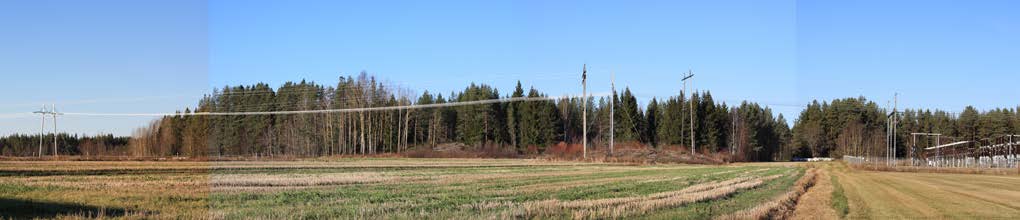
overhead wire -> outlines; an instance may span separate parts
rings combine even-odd
[[[417,105],[385,106],[377,107],[355,108],[333,109],[300,110],[286,111],[237,112],[202,112],[182,113],[178,112],[170,113],[95,113],[73,112],[64,112],[63,115],[74,116],[179,116],[226,116],[249,115],[278,115],[301,114],[334,113],[367,112],[378,111],[431,108],[463,106],[481,104],[490,104],[506,102],[548,101],[566,98],[580,98],[584,95],[566,95],[562,96],[523,97],[504,98],[444,103]],[[589,97],[596,96],[600,96],[603,94],[590,94]]]

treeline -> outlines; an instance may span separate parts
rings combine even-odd
[[[54,148],[54,134],[41,135],[37,134],[33,135],[16,134],[4,137],[0,137],[0,155],[5,156],[36,156],[40,154],[47,156],[53,155],[54,149],[56,149],[58,155],[109,156],[117,156],[130,155],[129,143],[131,139],[130,137],[117,137],[111,134],[105,134],[92,136],[78,135],[72,135],[64,133],[59,133],[56,138],[58,147]],[[42,146],[40,146],[40,137]]]
[[[709,93],[695,93],[692,100],[686,100],[682,94],[661,101],[653,99],[642,109],[629,89],[606,97],[594,97],[586,104],[579,98],[553,98],[533,88],[526,89],[518,82],[513,91],[506,93],[487,85],[471,84],[461,91],[444,95],[427,91],[415,96],[400,88],[388,87],[363,72],[357,77],[341,77],[338,84],[329,86],[303,81],[297,83],[289,82],[274,90],[265,84],[224,87],[203,98],[196,109],[187,109],[182,113],[199,112],[252,112],[348,109],[437,104],[520,97],[549,98],[541,101],[523,101],[412,109],[293,114],[211,116],[184,114],[164,117],[135,132],[131,150],[141,156],[289,156],[304,157],[390,153],[399,153],[414,149],[430,149],[445,143],[461,143],[474,148],[520,154],[543,153],[547,147],[561,142],[576,144],[583,138],[582,113],[587,104],[589,121],[588,137],[593,149],[608,147],[610,99],[615,100],[615,140],[620,143],[640,143],[649,147],[674,146],[684,148],[691,145],[690,135],[695,134],[698,150],[704,153],[723,152],[736,154],[736,158],[759,161],[779,160],[792,135],[782,116],[774,117],[770,109],[750,102],[732,107],[714,101]],[[697,119],[692,132],[689,119],[692,108]]]
[[[606,150],[612,130],[617,143],[650,148],[691,149],[692,135],[699,153],[726,155],[733,161],[786,161],[793,157],[841,157],[845,155],[883,156],[889,111],[862,97],[810,103],[801,113],[791,129],[783,115],[775,116],[768,107],[748,102],[735,106],[715,102],[710,92],[651,99],[643,107],[628,88],[604,97],[594,97],[586,103],[579,98],[552,98],[534,88],[526,88],[519,82],[509,94],[487,85],[471,84],[461,91],[444,94],[426,91],[420,94],[412,94],[405,89],[387,86],[364,72],[356,77],[341,77],[336,85],[323,85],[305,81],[286,83],[275,89],[264,83],[223,87],[202,98],[196,107],[186,109],[180,114],[162,117],[135,131],[131,138],[103,135],[90,137],[58,135],[60,155],[120,155],[150,157],[186,156],[191,157],[239,156],[246,157],[310,157],[344,155],[370,155],[432,149],[451,143],[462,143],[472,150],[496,151],[508,155],[539,154],[560,143],[580,144],[583,136],[582,112],[588,108],[588,136],[591,150]],[[977,140],[1020,132],[1020,109],[998,109],[982,112],[968,106],[959,115],[937,110],[902,110],[897,134],[898,156],[903,157],[921,150],[909,148],[910,132],[943,133],[943,143],[954,140]],[[0,154],[7,156],[32,156],[38,154],[38,135],[14,135],[0,139]],[[535,98],[540,101],[495,102],[467,105],[447,105],[452,103],[523,97]],[[331,110],[368,109],[361,111],[337,111],[291,114],[262,114],[258,112]],[[247,115],[192,115],[193,112],[247,112]],[[436,104],[443,107],[400,109],[378,109],[387,107]],[[52,155],[52,138],[44,137],[43,155]],[[918,139],[918,148],[930,146],[929,139]],[[615,129],[610,128],[610,117],[615,120]],[[690,121],[692,112],[696,120]]]
[[[834,100],[830,102],[821,102],[815,101],[808,105],[795,122],[793,143],[795,156],[804,157],[834,157],[839,158],[845,155],[870,156],[885,156],[887,128],[890,112],[881,108],[875,103],[861,97]],[[916,109],[900,110],[896,134],[897,150],[895,154],[899,157],[907,157],[920,152],[926,147],[935,146],[934,139],[918,137],[915,149],[911,133],[935,133],[942,134],[941,145],[954,141],[978,141],[974,147],[993,138],[1008,134],[1020,134],[1020,107],[1013,109],[1005,109],[999,108],[980,113],[975,107],[967,106],[959,115],[940,110]]]

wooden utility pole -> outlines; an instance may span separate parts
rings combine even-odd
[[[737,112],[737,108],[733,107],[735,108],[731,108],[731,128],[730,132],[731,140],[731,146],[730,150],[731,156],[734,156],[736,152],[737,144],[737,135],[733,135],[736,134],[738,117],[739,115]],[[782,148],[780,151],[780,159],[782,159]]]
[[[582,85],[583,89],[582,93],[583,97],[582,99],[583,111],[582,115],[583,119],[582,127],[583,137],[583,158],[587,159],[587,119],[586,115],[587,111],[587,101],[586,84],[586,80],[587,74],[586,64],[583,64],[582,75]]]
[[[891,135],[892,131],[891,130],[892,126],[891,119],[891,112],[890,115],[887,115],[887,119],[886,124],[887,122],[886,133],[886,143],[887,145],[885,151],[885,156],[884,154],[886,164],[888,165],[889,152],[891,147]],[[891,103],[891,102],[887,100],[887,106],[886,110],[890,109]]]
[[[898,121],[898,117],[897,113],[898,109],[898,93],[895,93],[894,96],[893,120],[893,134],[892,141],[893,139],[892,158],[892,165],[895,166],[896,164],[897,141],[896,143],[897,138],[896,136]]]
[[[615,71],[611,75],[611,87],[612,97],[610,97],[610,116],[609,114],[610,122],[610,141],[609,145],[610,147],[610,151],[609,155],[612,156],[614,152],[614,147],[615,139],[614,141],[615,125],[615,116],[614,112],[615,104],[615,93],[616,95],[615,86]]]
[[[689,100],[690,104],[690,109],[689,109],[691,121],[690,123],[691,133],[691,155],[696,154],[696,148],[695,135],[696,133],[694,129],[694,106],[693,93],[691,93],[691,99]],[[690,69],[688,73],[682,80],[684,84],[683,89],[686,93],[686,85],[688,80],[691,80],[691,85],[693,88],[693,82],[692,77],[694,76],[692,71]]]

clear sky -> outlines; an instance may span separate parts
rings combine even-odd
[[[207,6],[204,1],[182,0],[90,0],[86,1],[66,0],[61,1],[39,0],[0,0],[0,82],[0,136],[14,133],[39,132],[40,121],[38,117],[23,118],[24,113],[38,110],[44,104],[56,104],[59,111],[78,112],[127,112],[172,111],[195,102],[208,88],[208,61]],[[58,119],[57,127],[63,132],[94,134],[99,133],[129,134],[133,130],[149,122],[153,118],[127,117],[108,118],[86,117],[66,117]],[[47,129],[51,129],[52,122],[47,122]]]
[[[900,105],[912,108],[937,108],[959,113],[968,104],[983,110],[999,107],[1015,107],[1020,105],[1020,12],[1020,1],[1004,0],[949,1],[945,0],[898,0],[894,1],[802,1],[797,4],[797,88],[799,101],[804,102],[814,99],[829,99],[862,94],[884,106],[898,92]]]
[[[883,102],[898,91],[904,107],[934,107],[956,111],[969,104],[983,109],[1020,105],[1020,70],[1020,18],[1017,1],[768,1],[746,0],[716,1],[217,1],[6,1],[0,2],[0,68],[5,85],[0,110],[0,134],[38,131],[39,118],[21,118],[21,113],[36,110],[41,103],[56,102],[63,112],[167,112],[195,104],[201,95],[218,86],[266,82],[274,86],[303,79],[334,85],[337,77],[365,71],[419,93],[426,89],[447,94],[472,82],[491,84],[508,93],[517,79],[552,95],[580,94],[579,76],[582,63],[591,65],[589,91],[608,92],[610,74],[615,71],[617,87],[629,86],[643,100],[674,95],[680,91],[680,73],[693,69],[696,89],[711,90],[716,100],[733,104],[745,99],[768,105],[792,121],[809,100],[864,96]],[[79,133],[110,132],[126,135],[152,118],[105,118],[65,117],[62,130]]]

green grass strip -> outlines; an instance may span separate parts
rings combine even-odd
[[[831,181],[833,186],[832,197],[832,206],[836,211],[840,218],[845,218],[849,211],[848,202],[847,198],[844,192],[843,187],[839,184],[838,179],[836,175],[831,175]]]

